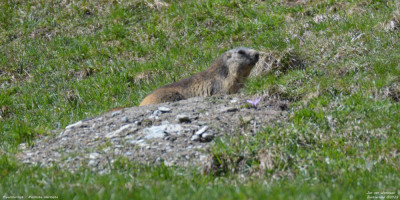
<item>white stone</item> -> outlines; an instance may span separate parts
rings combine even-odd
[[[121,114],[121,111],[116,111],[111,114],[113,118],[114,117],[118,115]]]
[[[158,120],[160,118],[161,112],[160,110],[155,110],[149,117],[149,119],[154,119]]]
[[[129,122],[129,121],[128,117],[124,116],[121,118],[122,123],[123,122]]]
[[[153,127],[143,129],[143,134],[146,136],[143,138],[147,139],[162,138],[167,134],[164,131],[166,125],[163,125],[159,126],[151,126]]]
[[[65,127],[65,129],[69,129],[79,127],[84,123],[81,121],[79,121],[73,124],[71,124]]]
[[[100,155],[100,154],[95,152],[93,154],[92,152],[89,156],[90,159],[95,159],[101,156]]]
[[[98,163],[98,161],[94,160],[90,160],[88,164],[90,166],[96,166]]]
[[[193,135],[191,138],[191,141],[199,141],[200,139],[200,135],[195,135],[197,134]]]
[[[183,129],[182,126],[181,126],[178,124],[167,124],[169,125],[164,125],[166,126],[164,130],[167,133],[173,135],[180,135]]]
[[[136,124],[127,124],[114,131],[109,133],[106,135],[104,136],[107,138],[120,137],[125,131],[125,135],[126,135],[131,132],[135,131],[137,128]]]
[[[208,128],[208,126],[203,126],[202,128],[197,131],[196,131],[195,135],[199,135],[205,132]]]
[[[205,133],[201,135],[202,137],[202,139],[206,140],[204,141],[209,141],[213,139],[214,135],[210,133]]]
[[[170,108],[163,106],[159,107],[158,106],[158,110],[162,112],[169,112],[172,110]]]
[[[167,134],[176,135],[180,135],[183,129],[179,124],[163,124],[165,125],[153,126],[152,127],[143,129],[143,134],[146,135],[145,138],[146,139],[161,138],[167,135]]]

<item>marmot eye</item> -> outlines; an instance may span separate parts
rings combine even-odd
[[[242,55],[245,55],[245,51],[241,50],[240,49],[238,53]]]

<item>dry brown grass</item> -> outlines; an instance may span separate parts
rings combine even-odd
[[[265,52],[261,52],[261,56],[258,62],[254,68],[251,72],[250,77],[257,77],[265,75],[272,73],[279,77],[283,73],[287,72],[288,70],[301,69],[305,67],[305,61],[301,59],[299,55],[295,52],[290,49],[285,51],[280,52],[274,51]]]

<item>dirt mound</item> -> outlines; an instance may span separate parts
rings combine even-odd
[[[33,148],[23,144],[19,145],[22,151],[17,157],[21,162],[31,164],[38,164],[42,166],[49,166],[56,165],[62,168],[74,171],[83,166],[87,166],[97,172],[106,173],[111,170],[114,162],[119,159],[127,159],[131,161],[148,164],[158,164],[162,162],[166,165],[193,166],[203,166],[208,159],[208,149],[215,139],[224,135],[236,132],[250,136],[273,121],[286,118],[287,102],[271,100],[266,97],[262,97],[260,102],[254,106],[247,103],[249,96],[239,95],[232,96],[198,97],[177,102],[139,107],[135,107],[112,111],[96,117],[79,121],[66,127],[62,132],[55,136],[46,136],[35,141]]]

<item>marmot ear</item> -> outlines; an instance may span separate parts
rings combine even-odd
[[[232,53],[228,52],[227,51],[226,56],[228,59],[231,58],[231,54]]]

